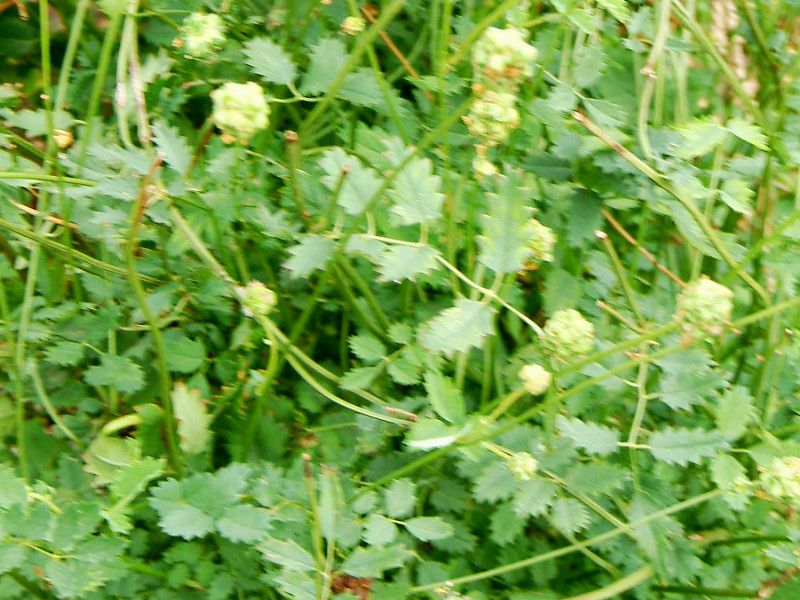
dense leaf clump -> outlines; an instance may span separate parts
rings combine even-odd
[[[541,600],[746,597],[794,600],[800,596],[800,297],[798,17],[800,5],[791,1],[565,0],[484,2],[308,0],[40,2],[0,4],[0,403],[0,598],[395,600],[417,598]]]

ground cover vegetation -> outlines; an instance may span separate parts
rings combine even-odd
[[[103,0],[13,0],[0,4],[0,436],[0,598],[173,599],[629,599],[800,598],[800,339],[800,260],[800,3],[792,0],[504,0],[386,0],[367,5],[353,0]]]

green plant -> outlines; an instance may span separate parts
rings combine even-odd
[[[798,497],[800,366],[798,275],[800,134],[796,2],[571,0],[479,2],[392,0],[365,6],[352,0],[40,2],[35,15],[16,2],[0,6],[1,49],[0,124],[0,435],[0,598],[56,598],[535,599],[797,597],[800,568]]]

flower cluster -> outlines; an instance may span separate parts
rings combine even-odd
[[[786,501],[800,508],[800,457],[790,456],[789,457],[775,458],[772,462],[761,474],[761,481],[765,492],[777,500]]]
[[[340,25],[340,29],[343,34],[354,36],[364,31],[366,26],[366,22],[364,18],[355,16],[349,16],[344,19]]]
[[[233,141],[238,140],[244,143],[256,132],[266,127],[268,123],[270,110],[262,90],[260,86],[252,81],[243,84],[228,82],[210,93],[213,101],[213,112],[212,117],[215,124],[224,134],[224,141]]]
[[[179,44],[183,49],[187,57],[202,59],[208,57],[222,45],[225,41],[223,20],[216,14],[208,14],[196,12],[188,16],[182,26],[180,32]]]
[[[487,28],[474,46],[471,60],[474,76],[473,89],[478,96],[469,113],[464,119],[470,133],[477,141],[476,148],[478,156],[473,166],[479,178],[496,173],[487,156],[487,149],[504,143],[519,124],[520,116],[515,106],[520,86],[524,80],[532,75],[534,63],[537,57],[537,50],[526,41],[527,31],[516,27],[496,28]]]
[[[277,295],[265,285],[258,281],[254,280],[241,287],[237,288],[238,295],[242,308],[242,312],[249,317],[264,317],[268,315],[277,304]]]
[[[542,395],[549,387],[552,380],[552,374],[539,364],[530,364],[523,366],[519,373],[519,378],[523,381],[523,386],[527,392],[533,395]]]
[[[533,218],[529,220],[528,226],[530,233],[530,237],[527,245],[531,252],[532,258],[537,262],[552,262],[554,257],[553,252],[557,239],[555,233],[548,227],[544,225],[536,219]]]
[[[589,353],[594,345],[594,326],[588,321],[575,309],[564,309],[555,312],[546,324],[543,330],[542,343],[545,350],[553,357],[565,361],[570,360]]]
[[[721,333],[725,324],[730,320],[733,308],[733,293],[730,289],[704,276],[699,279],[689,283],[678,297],[678,306],[676,316],[684,325],[684,330],[691,335],[697,329],[706,334],[717,335]]]
[[[539,463],[529,452],[513,452],[507,460],[508,468],[519,481],[528,481],[533,477],[538,469]]]

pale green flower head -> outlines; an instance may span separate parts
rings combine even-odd
[[[730,289],[704,276],[687,285],[678,297],[676,317],[684,323],[684,328],[691,334],[693,328],[699,328],[702,332],[717,335],[722,332],[724,325],[730,321],[733,308],[733,293]]]
[[[776,499],[786,501],[800,508],[800,457],[790,456],[774,459],[761,475],[761,481],[765,492]]]
[[[264,317],[268,315],[277,304],[277,295],[269,288],[261,282],[254,280],[241,287],[237,288],[239,300],[244,314],[249,317]]]
[[[210,93],[213,101],[213,112],[212,117],[215,124],[225,134],[233,139],[245,142],[254,134],[268,125],[270,109],[261,87],[252,81],[244,84],[229,82]]]
[[[544,394],[549,387],[552,381],[552,374],[539,364],[529,364],[522,367],[519,373],[520,378],[526,391],[534,396]]]
[[[182,46],[186,56],[200,59],[208,57],[224,43],[225,39],[223,20],[216,14],[209,14],[194,12],[184,22],[181,28],[181,34]]]
[[[526,42],[526,31],[514,27],[502,28],[489,27],[482,35],[475,45],[472,54],[472,63],[474,71],[475,81],[489,89],[503,89],[514,92],[522,80],[529,78],[533,72],[533,66],[538,55],[537,49]]]
[[[509,469],[519,481],[528,481],[534,476],[538,469],[539,463],[529,452],[515,452],[508,458],[507,463]]]
[[[469,113],[464,119],[470,133],[479,143],[492,147],[498,145],[506,140],[514,129],[519,125],[520,115],[514,106],[515,98],[511,93],[487,91],[474,103]]]
[[[575,309],[564,309],[555,312],[547,322],[543,330],[542,343],[545,350],[552,356],[563,361],[567,361],[588,354],[594,348],[594,326],[588,321]]]
[[[349,16],[343,20],[340,26],[341,32],[347,35],[355,36],[364,31],[366,26],[366,22],[364,18],[356,16]]]
[[[530,237],[527,245],[531,251],[533,260],[540,262],[550,262],[554,259],[553,251],[556,244],[557,238],[553,230],[543,224],[536,219],[531,218],[529,222]]]

